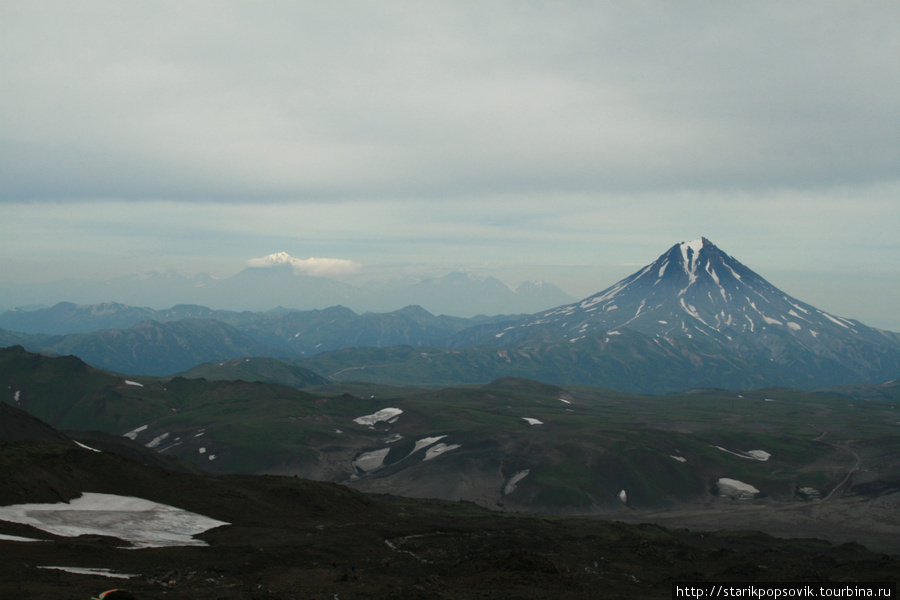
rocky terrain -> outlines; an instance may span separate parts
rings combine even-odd
[[[126,588],[142,599],[193,598],[204,600],[245,599],[367,599],[584,598],[670,598],[672,581],[752,582],[857,582],[896,581],[900,556],[873,552],[856,543],[836,545],[817,539],[781,539],[756,531],[704,531],[611,521],[491,513],[470,504],[363,495],[338,485],[277,476],[206,476],[151,468],[109,452],[99,452],[57,440],[39,442],[7,442],[0,445],[0,505],[70,500],[83,492],[136,497],[187,510],[225,523],[194,536],[202,545],[135,548],[115,536],[92,533],[62,537],[31,526],[0,520],[0,600],[26,597],[83,600],[110,588]],[[733,504],[707,507],[707,511],[731,512]],[[10,411],[5,422],[22,418]],[[40,427],[30,420],[22,429]],[[109,524],[114,512],[102,515]]]
[[[74,357],[47,357],[12,348],[0,352],[3,405],[24,410],[92,447],[168,470],[293,476],[337,483],[363,493],[474,503],[493,511],[574,517],[583,516],[704,529],[747,528],[778,536],[819,537],[835,543],[856,542],[878,552],[897,552],[900,478],[900,420],[896,408],[896,384],[845,387],[813,393],[783,388],[740,392],[701,389],[658,397],[637,396],[592,388],[564,388],[510,377],[484,385],[433,390],[356,384],[328,384],[303,391],[267,383],[129,377],[98,371]]]

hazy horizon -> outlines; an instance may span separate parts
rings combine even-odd
[[[704,236],[785,292],[826,311],[881,328],[900,330],[900,201],[900,37],[900,3],[694,3],[687,5],[652,0],[644,3],[511,2],[471,3],[355,2],[350,5],[307,2],[0,2],[0,178],[0,221],[0,295],[30,282],[77,278],[104,280],[149,271],[232,276],[256,258],[283,251],[337,277],[412,273],[437,276],[454,270],[498,278],[508,284],[543,279],[578,299],[599,292],[652,261],[674,244]],[[329,273],[352,264],[357,272]]]

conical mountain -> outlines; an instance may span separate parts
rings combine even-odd
[[[654,262],[605,290],[575,303],[538,313],[531,318],[532,323],[555,324],[570,337],[594,331],[612,331],[623,326],[647,333],[667,335],[677,333],[709,335],[714,332],[742,334],[784,329],[799,337],[815,338],[823,332],[856,333],[867,328],[859,322],[831,315],[789,296],[705,238],[700,238],[691,242],[676,244]]]
[[[667,350],[675,347],[680,354],[711,355],[772,373],[773,368],[783,375],[777,382],[808,387],[847,381],[882,381],[900,376],[900,335],[868,327],[858,321],[832,315],[786,294],[705,238],[675,244],[652,263],[610,287],[578,302],[557,307],[492,329],[483,328],[476,338],[470,330],[457,338],[464,344],[485,343],[513,346],[554,339],[567,341],[575,345],[581,340],[602,338],[606,342],[622,336],[634,342],[635,336],[650,338],[655,346]]]

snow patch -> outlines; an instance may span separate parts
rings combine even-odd
[[[720,478],[717,483],[719,495],[741,500],[748,499],[752,499],[755,495],[759,494],[759,490],[753,486],[735,479],[725,478]]]
[[[414,449],[410,453],[410,455],[416,452],[421,449],[431,445],[448,436],[444,435],[440,436],[430,437],[423,438],[415,442]]]
[[[0,540],[6,541],[29,542],[37,542],[42,541],[37,539],[18,536],[2,534],[0,534]]]
[[[732,275],[739,281],[741,281],[742,280],[740,275],[730,266],[726,263],[723,263],[725,267],[729,269],[730,270]]]
[[[20,401],[20,395],[21,391],[20,390],[16,390],[14,393],[13,397],[15,402],[18,404]]]
[[[544,423],[538,419],[526,417],[522,417],[522,419],[526,421],[529,425],[541,425]]]
[[[798,492],[808,500],[813,501],[821,499],[821,493],[817,489],[810,487],[799,487]]]
[[[84,449],[89,450],[95,452],[101,452],[100,450],[90,447],[77,441],[73,440],[78,446]]]
[[[449,445],[442,443],[440,443],[428,449],[424,458],[423,457],[423,461],[430,460],[445,453],[460,447],[460,445],[456,444]]]
[[[715,448],[728,453],[742,458],[761,461],[763,462],[768,461],[772,454],[762,450],[751,450],[744,452],[734,452],[718,446],[712,446]]]
[[[807,310],[800,306],[796,304],[795,304],[786,298],[784,299],[795,308],[805,314],[810,314]],[[795,315],[798,316],[800,315]]]
[[[526,469],[516,473],[509,479],[504,488],[503,493],[505,496],[515,491],[517,484],[525,477],[530,473],[530,469]]]
[[[788,321],[786,324],[790,329],[794,331],[798,331],[802,329],[802,326],[797,323]]]
[[[126,433],[122,435],[132,440],[135,440],[138,434],[142,432],[148,428],[148,425],[143,425]]]
[[[47,504],[24,504],[0,507],[0,520],[30,525],[52,534],[67,537],[75,537],[81,535],[98,535],[111,536],[130,542],[136,547],[143,548],[173,546],[206,546],[205,542],[192,538],[197,534],[228,523],[177,508],[134,497],[95,493],[85,493],[80,497],[67,503]]]
[[[769,460],[771,454],[765,451],[761,450],[751,450],[746,452],[749,458],[764,462]]]
[[[373,414],[360,417],[352,420],[361,425],[367,425],[371,426],[380,421],[388,421],[400,415],[403,411],[398,408],[386,408],[373,413]]]
[[[851,328],[846,324],[842,322],[828,313],[822,312],[821,314],[836,324],[840,326],[849,329]]]
[[[682,456],[680,456],[670,455],[670,457],[677,461],[684,463],[686,463],[686,458]]]
[[[381,468],[386,457],[390,450],[389,448],[386,448],[362,454],[355,459],[352,463],[355,468],[365,472],[372,472]]]
[[[68,573],[106,577],[111,578],[128,579],[140,576],[136,574],[119,573],[106,568],[85,568],[77,567],[55,566],[38,566],[37,568],[41,569],[60,570]]]
[[[139,387],[145,387],[141,383],[129,380],[124,380],[125,384],[127,385]]]
[[[167,432],[158,436],[145,445],[148,448],[154,448],[158,446],[162,442],[171,435]]]
[[[621,490],[617,496],[620,502],[624,503],[623,504],[627,503],[627,494],[625,490],[623,490],[625,489]]]

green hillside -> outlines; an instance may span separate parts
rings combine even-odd
[[[432,389],[401,388],[343,382],[300,390],[262,382],[118,376],[93,369],[73,357],[50,358],[11,348],[0,351],[0,378],[8,383],[2,398],[62,429],[92,429],[129,437],[150,448],[217,472],[288,474],[343,483],[362,490],[412,496],[474,501],[491,508],[566,513],[618,512],[669,507],[688,502],[702,502],[735,492],[720,485],[720,479],[735,480],[756,490],[751,501],[807,502],[842,493],[877,495],[900,486],[900,419],[894,402],[861,401],[782,388],[745,392],[702,390],[659,396],[640,396],[587,387],[560,387],[509,377],[490,384]]]

